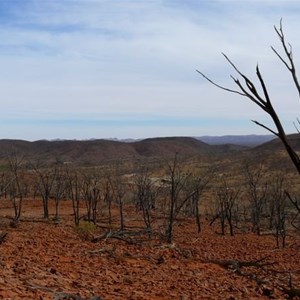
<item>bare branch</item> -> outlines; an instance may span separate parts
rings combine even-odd
[[[255,120],[250,120],[253,122],[257,125],[262,127],[270,132],[275,135],[279,137],[279,134],[274,131],[268,127],[261,123]]]
[[[236,90],[230,89],[222,86],[218,84],[212,80],[204,74],[198,70],[195,70],[201,75],[208,81],[215,86],[221,89],[229,92],[238,94],[242,96],[248,96]]]
[[[300,96],[300,86],[296,73],[295,65],[294,64],[293,57],[292,46],[288,43],[290,49],[288,49],[285,39],[285,38],[282,25],[282,20],[280,20],[280,27],[278,30],[275,25],[274,27],[276,32],[279,38],[289,63],[290,63],[290,67],[288,64],[286,60],[284,60],[282,56],[272,47],[271,47],[273,51],[284,64],[291,74],[295,85],[298,92],[299,98]]]
[[[201,72],[197,71],[200,74],[211,83],[217,87],[223,90],[238,94],[248,98],[263,110],[271,117],[276,128],[277,132],[263,124],[253,120],[253,122],[267,130],[276,136],[280,138],[288,154],[299,174],[300,174],[300,158],[296,151],[294,150],[289,141],[281,121],[272,103],[264,80],[257,65],[256,70],[256,74],[259,80],[264,95],[264,99],[259,95],[258,90],[254,83],[240,71],[234,63],[230,60],[226,54],[222,53],[227,61],[244,81],[243,85],[238,78],[231,77],[236,85],[240,88],[237,90],[229,89],[217,84]],[[280,20],[280,27],[273,26],[281,42],[285,55],[281,56],[275,48],[271,47],[273,51],[286,67],[291,74],[300,98],[300,85],[296,74],[296,70],[294,65],[292,47],[291,45],[286,43],[282,25],[282,20]],[[300,131],[296,128],[299,133]]]
[[[225,58],[236,71],[245,81],[246,84],[248,88],[254,96],[258,98],[260,100],[262,100],[258,94],[256,90],[255,85],[241,72],[239,70],[235,65],[228,57],[226,54],[222,53]]]
[[[239,70],[235,65],[228,57],[225,53],[222,53],[222,54],[229,63],[235,70],[240,76],[244,78],[245,77]]]
[[[262,88],[265,96],[266,102],[269,104],[267,105],[271,105],[271,103],[268,92],[263,79],[260,72],[258,65],[257,64],[256,71],[257,77],[258,77]]]
[[[291,68],[283,58],[273,46],[271,46],[271,48],[273,51],[277,56],[284,64],[289,71],[291,71]]]
[[[267,108],[265,104],[267,104],[261,99],[262,100],[258,100],[245,90],[245,89],[238,79],[237,79],[232,76],[231,77],[233,80],[239,87],[245,95],[248,98],[252,101],[257,105],[267,112]]]
[[[237,79],[235,79],[231,76],[234,80],[235,82],[240,88],[248,98],[249,98],[258,105],[264,110],[267,111],[266,103],[269,101],[264,100],[258,93],[256,88],[252,81],[241,72],[236,66],[228,57],[226,54],[222,53],[225,58],[229,63],[236,71],[245,81],[247,87],[252,94],[252,95],[247,92]]]
[[[300,132],[295,122],[293,122],[293,124],[295,128],[298,133],[299,135],[300,133]]]

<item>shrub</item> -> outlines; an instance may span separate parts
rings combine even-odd
[[[94,234],[97,229],[97,226],[93,223],[85,221],[83,221],[74,227],[75,232],[77,233],[82,240],[89,241],[92,239]]]

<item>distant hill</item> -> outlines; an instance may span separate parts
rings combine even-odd
[[[189,137],[166,137],[164,138],[151,138],[136,142],[131,144],[135,150],[140,156],[149,157],[161,156],[168,157],[176,152],[185,155],[192,156],[202,154],[207,154],[215,152],[215,148],[203,142],[193,138]]]
[[[228,144],[244,146],[249,147],[254,147],[262,144],[272,140],[276,138],[274,135],[226,135],[224,136],[204,136],[196,137],[196,139],[198,139],[210,145],[217,145]]]
[[[191,137],[174,137],[152,138],[141,140],[120,141],[99,139],[83,140],[52,140],[54,141],[41,140],[32,142],[21,140],[0,140],[0,159],[4,159],[13,153],[24,156],[27,160],[35,162],[50,163],[54,162],[64,164],[68,163],[89,166],[108,164],[114,161],[129,161],[131,162],[144,160],[157,161],[173,157],[176,152],[182,157],[215,158],[217,161],[223,157],[231,159],[248,156],[258,157],[264,154],[272,156],[277,151],[282,151],[283,147],[280,141],[272,136],[225,136],[223,137],[203,137],[207,142]],[[293,135],[289,137],[296,148],[300,150],[300,140],[299,135]],[[254,148],[249,148],[250,144],[251,146],[269,139],[269,141]]]
[[[285,150],[285,149],[280,139],[278,138],[276,138],[272,140],[256,147],[252,150],[257,151],[271,151],[273,152]],[[292,134],[287,136],[288,140],[290,143],[293,149],[297,151],[300,151],[300,134]]]
[[[0,140],[0,158],[4,159],[12,153],[16,153],[23,156],[30,161],[38,161],[50,163],[54,162],[63,163],[74,163],[84,165],[97,165],[118,160],[135,160],[161,158],[168,158],[172,156],[177,152],[182,156],[186,157],[199,156],[206,156],[231,151],[237,151],[236,147],[211,146],[201,141],[188,137],[168,137],[164,138],[157,138],[147,139],[130,143],[126,142],[107,140],[86,140],[82,141],[74,140],[57,140],[51,141],[43,140],[31,142],[20,140]]]

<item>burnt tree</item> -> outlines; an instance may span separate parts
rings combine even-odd
[[[21,217],[22,209],[23,202],[26,188],[26,184],[24,178],[24,157],[20,157],[14,153],[8,158],[9,162],[9,166],[11,175],[7,189],[14,208],[14,218],[11,224],[13,226],[17,225]]]
[[[266,206],[268,191],[269,184],[265,177],[265,169],[263,163],[261,163],[257,166],[253,166],[253,165],[247,162],[244,168],[244,172],[246,187],[246,192],[250,206],[251,218],[252,227],[252,231],[258,235],[262,234],[261,233],[261,222],[263,211]]]
[[[256,66],[256,75],[260,84],[257,85],[238,69],[238,68],[223,52],[223,55],[227,61],[237,73],[237,77],[230,75],[237,87],[237,89],[228,88],[217,83],[198,70],[196,71],[200,74],[209,82],[215,86],[221,89],[247,98],[267,114],[272,119],[275,129],[273,129],[255,120],[251,120],[255,123],[278,137],[281,141],[289,157],[300,176],[300,159],[299,155],[296,151],[295,147],[293,147],[286,133],[281,120],[273,105],[267,86],[258,66]],[[298,79],[295,65],[292,46],[286,40],[282,25],[282,21],[281,19],[279,28],[274,26],[275,31],[280,41],[283,50],[281,55],[274,47],[270,47],[277,57],[283,64],[290,74],[299,98],[300,98],[300,84]],[[294,206],[297,211],[297,218],[300,214],[300,207],[297,198],[293,198],[287,191],[286,193],[288,198]],[[299,134],[300,131],[295,122],[293,122]],[[296,119],[299,126],[300,124],[300,120]],[[263,91],[259,92],[259,88]]]
[[[300,158],[296,151],[291,144],[280,119],[272,103],[267,86],[258,66],[256,68],[256,74],[260,86],[258,86],[243,73],[238,68],[228,57],[228,56],[223,53],[223,55],[227,61],[237,73],[237,77],[231,76],[238,89],[233,89],[222,86],[217,83],[198,70],[196,71],[200,74],[208,81],[217,87],[221,89],[247,98],[260,108],[268,115],[270,116],[276,129],[273,129],[255,120],[253,122],[267,130],[279,138],[284,146],[286,151],[299,174],[300,174]],[[279,28],[274,26],[275,31],[280,41],[283,50],[283,54],[280,54],[273,46],[271,49],[283,64],[291,75],[294,84],[300,99],[300,85],[297,76],[293,56],[292,46],[286,41],[282,25],[282,21],[281,19]],[[263,91],[259,93],[259,87]]]
[[[57,171],[56,167],[52,169],[46,168],[42,168],[35,166],[34,165],[34,170],[36,174],[37,184],[37,189],[40,194],[42,198],[43,208],[44,218],[47,219],[49,218],[49,201],[54,184]]]
[[[147,230],[152,231],[152,224],[151,211],[155,208],[156,200],[159,194],[160,190],[160,186],[157,180],[153,180],[150,176],[148,170],[142,170],[135,175],[134,180],[134,197],[136,209],[141,212],[142,210],[143,218]]]

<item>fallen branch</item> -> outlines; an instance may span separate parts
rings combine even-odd
[[[39,290],[47,292],[52,292],[52,293],[56,292],[56,289],[47,287],[45,286],[38,285],[33,283],[25,282],[26,287],[31,290]]]
[[[99,236],[92,239],[92,242],[95,243],[99,242],[103,240],[107,240],[108,238],[120,240],[126,242],[126,243],[131,245],[135,245],[140,243],[140,241],[134,240],[130,237],[133,236],[135,236],[143,234],[143,233],[132,232],[116,231],[109,231]]]
[[[294,299],[292,298],[296,297],[300,298],[300,289],[293,288],[289,288],[281,287],[284,293],[288,295],[289,299]]]
[[[84,300],[80,297],[72,294],[65,293],[59,293],[55,295],[54,300]]]
[[[6,239],[8,233],[6,232],[2,233],[0,235],[0,244],[4,243]]]
[[[91,242],[95,243],[99,242],[103,240],[105,240],[111,236],[112,232],[113,231],[109,231],[97,237],[93,238]]]
[[[114,245],[111,249],[107,248],[103,248],[94,250],[86,251],[87,254],[108,254],[110,256],[114,256],[116,251],[116,246]]]
[[[121,236],[115,235],[113,235],[109,238],[111,238],[123,241],[127,243],[128,244],[132,245],[136,245],[138,243],[134,241],[130,238],[127,238],[127,239]]]
[[[73,294],[63,293],[57,293],[55,296],[54,300],[85,300],[85,299],[79,296]],[[96,296],[93,296],[90,298],[86,300],[104,300],[100,297]]]
[[[276,262],[266,262],[264,261],[268,258],[267,257],[263,257],[263,258],[256,260],[249,261],[229,260],[208,260],[203,262],[213,263],[219,265],[224,268],[231,269],[235,271],[240,271],[241,268],[246,267],[250,267],[263,268],[266,266],[270,266],[276,264]]]
[[[292,275],[290,272],[289,277],[289,285],[288,283],[289,288],[287,288],[283,286],[281,286],[281,288],[286,295],[288,295],[289,299],[293,299],[295,297],[300,298],[300,289],[296,288],[293,287],[293,284]]]

